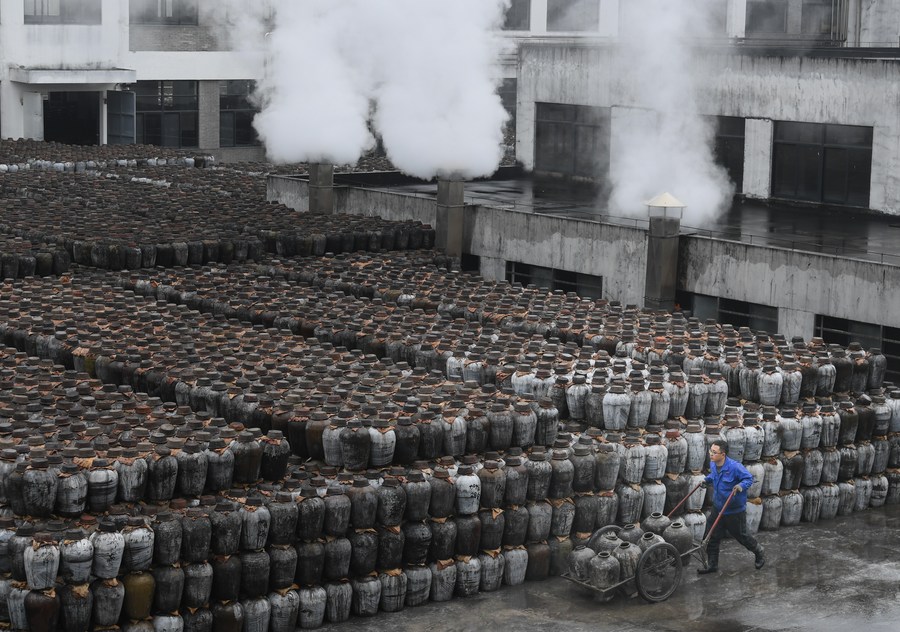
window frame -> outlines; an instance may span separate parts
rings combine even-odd
[[[585,298],[594,299],[603,298],[603,277],[599,276],[508,260],[506,264],[506,270],[505,279],[511,284],[520,283],[523,287],[533,285],[551,291],[574,292]]]
[[[745,31],[748,36],[775,36],[788,34],[788,0],[746,0]],[[781,10],[782,15],[776,16],[776,20],[772,21],[773,10]],[[767,9],[770,15],[764,17],[760,14]],[[780,22],[776,28],[769,27],[777,22]],[[759,25],[754,24],[754,21],[760,21]]]
[[[129,0],[129,19],[131,24],[138,25],[196,26],[199,24],[199,6],[197,0]],[[168,5],[172,7],[171,15],[165,15],[166,11],[162,10]],[[154,3],[157,7],[155,12],[152,7]]]
[[[513,31],[526,32],[531,30],[531,0],[511,0],[511,3],[504,16],[504,21],[502,29],[506,31]]]
[[[866,349],[873,347],[879,347],[887,359],[886,380],[896,382],[900,381],[900,328],[896,328],[820,314],[815,314],[814,335],[823,339],[826,344],[838,344],[846,348],[850,342],[858,342]],[[868,329],[870,333],[860,332],[864,329]],[[857,330],[853,331],[855,325]]]
[[[259,109],[253,106],[250,97],[255,89],[255,82],[251,80],[224,80],[219,82],[219,141],[220,147],[252,147],[259,146],[261,142],[252,122]],[[239,117],[248,118],[250,137],[246,142],[238,142],[238,132],[237,123]],[[242,84],[243,90],[239,92],[229,92],[231,88]],[[226,136],[222,134],[224,129],[230,129],[230,140],[225,140]]]
[[[567,177],[604,180],[608,177],[612,128],[610,108],[542,102],[536,102],[534,158],[534,171]],[[547,154],[547,149],[552,150],[552,156]]]
[[[136,93],[135,104],[135,142],[139,144],[150,144],[167,147],[190,148],[199,148],[199,82],[184,80],[165,80],[163,81],[139,81],[130,87]],[[148,140],[147,128],[158,130],[154,138]],[[177,130],[173,133],[175,119],[177,122]],[[152,142],[158,138],[160,143]],[[177,138],[177,144],[171,140]],[[184,92],[180,95],[179,88]],[[155,90],[150,88],[155,84]]]
[[[742,117],[716,116],[715,121],[714,152],[716,163],[724,169],[735,186],[735,191],[740,194],[743,190],[743,186],[745,162],[744,157],[746,142],[746,119]]]
[[[776,121],[773,135],[771,189],[773,198],[792,200],[829,205],[868,208],[871,198],[872,157],[874,141],[874,128],[869,126],[847,125],[793,121]],[[846,159],[846,169],[835,174],[834,169],[836,162]],[[835,194],[834,184],[841,178],[844,186]],[[853,134],[860,135],[860,141],[848,137]]]
[[[102,0],[45,0],[23,0],[24,25],[102,25]]]
[[[682,311],[687,310],[700,319],[713,318],[718,322],[724,324],[730,324],[737,328],[745,326],[756,332],[763,332],[769,334],[777,333],[778,327],[779,307],[692,292],[676,291],[675,302]],[[702,311],[697,309],[698,297],[703,307]]]
[[[547,0],[547,19],[546,28],[548,33],[593,32],[599,32],[600,0]]]

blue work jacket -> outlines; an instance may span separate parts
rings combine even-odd
[[[742,485],[743,491],[735,494],[725,512],[726,515],[736,514],[745,511],[747,499],[747,491],[754,481],[753,475],[740,463],[726,456],[724,463],[719,467],[711,461],[710,466],[711,471],[705,478],[713,487],[713,503],[717,512],[721,510],[732,490],[737,485]]]

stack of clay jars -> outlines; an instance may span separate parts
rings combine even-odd
[[[0,236],[0,278],[7,279],[23,278],[33,276],[43,276],[58,275],[68,271],[70,264],[69,254],[63,249],[56,246],[31,242],[20,237]]]
[[[39,171],[79,172],[101,170],[118,166],[134,165],[163,164],[186,166],[194,166],[195,158],[192,152],[188,151],[144,145],[130,145],[126,148],[114,145],[82,146],[26,139],[0,139],[0,173],[13,173],[32,170]],[[209,159],[202,156],[201,161]]]
[[[182,539],[177,555],[154,554],[151,614],[160,626],[225,629],[239,622],[284,621],[304,627],[472,593],[556,574],[567,568],[571,552],[601,526],[642,522],[679,502],[700,481],[711,442],[723,436],[758,478],[751,517],[766,528],[822,519],[832,486],[845,496],[844,512],[900,500],[899,405],[884,377],[884,355],[852,345],[846,350],[775,337],[617,305],[446,275],[458,289],[478,288],[459,316],[459,304],[373,299],[351,289],[365,285],[364,272],[328,287],[326,275],[317,276],[314,288],[229,267],[163,270],[127,277],[76,272],[60,280],[32,279],[4,284],[0,312],[0,339],[17,347],[0,377],[9,381],[0,424],[0,480],[5,477],[10,516],[50,520],[89,511],[115,535],[117,515],[143,527],[177,522]],[[90,586],[90,594],[121,621],[146,612],[148,571],[129,568]],[[683,522],[696,539],[704,527],[702,492],[687,501]],[[232,544],[216,540],[214,524],[231,524]],[[35,491],[57,482],[51,501]],[[31,595],[26,584],[7,605]],[[234,512],[242,518],[235,544]],[[144,599],[129,610],[129,594]],[[440,269],[434,268],[430,283],[440,283]],[[170,614],[176,602],[190,613]],[[39,375],[59,373],[59,383]]]
[[[72,179],[68,174],[53,172],[8,174],[2,184],[0,232],[64,247],[75,263],[111,270],[253,260],[261,257],[263,248],[286,255],[432,246],[434,230],[417,222],[392,222],[356,216],[322,215],[295,212],[280,205],[261,202],[257,196],[241,195],[221,185],[203,186],[205,170],[181,171],[195,175],[199,182],[175,186],[168,180],[151,177],[109,178],[94,176]]]

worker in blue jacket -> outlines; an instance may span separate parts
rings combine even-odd
[[[710,473],[705,477],[704,486],[713,488],[713,504],[717,516],[733,491],[734,495],[711,536],[707,548],[708,561],[706,567],[698,569],[699,574],[713,573],[717,571],[720,545],[726,534],[730,534],[737,542],[755,554],[755,569],[761,569],[765,562],[763,549],[755,538],[749,533],[746,516],[747,491],[754,481],[753,476],[742,464],[728,457],[728,443],[721,439],[713,442],[709,450],[710,464]],[[707,533],[711,527],[714,520],[707,522]]]

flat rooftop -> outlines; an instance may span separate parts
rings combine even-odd
[[[704,226],[692,226],[686,221],[682,226],[682,233],[732,240],[758,245],[779,247],[880,262],[891,265],[900,265],[900,216],[892,216],[854,208],[825,208],[737,199],[726,213]],[[465,203],[519,210],[532,213],[561,216],[645,228],[648,222],[645,218],[612,215],[605,209],[595,193],[587,187],[552,181],[537,181],[527,177],[471,181],[466,184]],[[348,184],[436,198],[437,183],[403,181],[385,184],[357,180],[358,173],[336,179]]]

